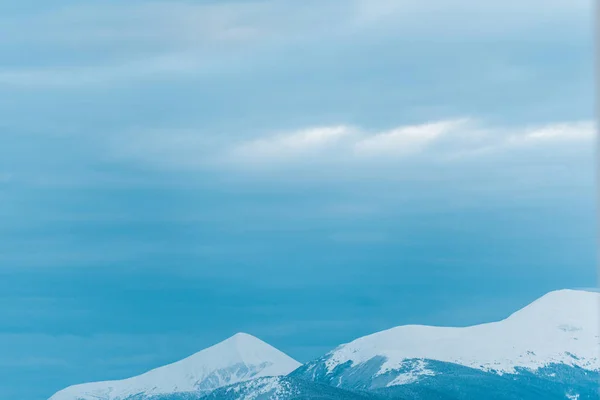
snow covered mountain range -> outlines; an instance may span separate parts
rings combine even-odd
[[[203,399],[207,400],[376,399],[590,399],[600,399],[598,384],[600,380],[600,293],[570,290],[560,290],[546,295],[501,321],[463,328],[420,326],[401,326],[360,338],[340,346],[322,357],[303,365],[258,339],[246,334],[239,334],[183,360],[126,380],[83,384],[69,387],[55,394],[49,400],[180,400]]]

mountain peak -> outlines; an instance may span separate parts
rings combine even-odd
[[[571,289],[567,288],[565,289],[560,289],[548,292],[536,300],[532,304],[538,301],[560,300],[583,301],[588,301],[592,300],[597,299],[600,294],[597,290],[593,289]]]
[[[223,341],[242,340],[255,340],[259,341],[260,339],[250,334],[243,332],[238,332]]]
[[[139,394],[149,397],[162,394],[185,393],[207,393],[217,388],[259,377],[286,375],[299,367],[299,363],[280,351],[259,339],[246,333],[237,333],[231,337],[184,359],[149,371],[139,376],[117,381],[97,382],[72,386],[63,390],[52,396],[50,400],[95,400],[99,398],[107,400],[120,399]]]
[[[592,291],[568,289],[562,289],[549,292],[534,301],[520,310],[512,314],[508,319],[525,324],[531,324],[536,320],[538,325],[544,325],[547,329],[550,325],[563,324],[570,322],[587,325],[590,329],[598,327],[598,312],[600,305],[600,293]]]
[[[219,343],[222,344],[236,344],[240,345],[255,344],[267,344],[255,336],[242,332],[238,332],[227,339]]]
[[[277,349],[256,337],[246,333],[239,332],[225,340],[199,352],[181,361],[181,363],[186,363],[218,366],[222,368],[240,364],[248,366],[255,365],[263,365],[267,367],[272,364],[279,364],[292,365],[300,366],[295,361],[291,363],[289,357]]]
[[[249,338],[258,339],[252,335],[249,334],[244,332],[238,332],[231,337],[234,338]]]

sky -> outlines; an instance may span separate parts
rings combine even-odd
[[[124,378],[185,357],[241,331],[257,336],[303,362],[364,334],[408,323],[462,326],[502,319],[550,290],[596,286],[596,237],[592,2],[575,0],[481,2],[472,0],[142,1],[0,1],[0,399],[43,400],[65,386],[88,381]]]

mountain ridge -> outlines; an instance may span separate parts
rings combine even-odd
[[[448,383],[448,377],[454,376],[474,393],[489,391],[486,385],[506,385],[506,393],[514,391],[516,397],[533,393],[546,393],[547,398],[562,398],[561,390],[574,395],[590,393],[591,382],[600,377],[600,292],[565,289],[548,293],[500,321],[464,327],[441,327],[422,325],[404,325],[361,337],[339,346],[323,356],[303,365],[259,339],[244,333],[239,333],[217,344],[176,362],[121,381],[98,382],[72,386],[57,393],[49,400],[96,400],[199,399],[212,393],[214,399],[273,399],[286,400],[295,393],[315,393],[326,385],[332,388],[326,398],[355,398],[383,393],[390,398],[436,393],[445,399],[439,392],[456,390],[455,383]],[[282,384],[291,389],[278,392],[276,386]],[[146,377],[132,386],[128,384],[141,377]],[[289,379],[269,379],[286,375]],[[494,379],[505,374],[507,379]]]
[[[493,370],[501,373],[514,372],[516,367],[535,368],[554,363],[563,363],[593,370],[600,370],[600,342],[598,332],[600,321],[598,310],[600,302],[600,293],[574,290],[561,290],[548,293],[503,320],[464,327],[447,327],[420,325],[403,325],[361,337],[340,346],[330,352],[327,367],[330,372],[335,366],[346,362],[361,363],[378,356],[386,357],[389,361],[381,368],[383,373],[405,359],[433,359],[485,370]]]

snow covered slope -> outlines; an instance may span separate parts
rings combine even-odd
[[[597,384],[600,374],[600,293],[570,290],[562,290],[549,293],[502,321],[461,328],[408,325],[398,327],[363,337],[341,346],[324,356],[297,369],[291,376],[352,390],[376,390],[406,387],[418,388],[431,387],[445,394],[451,386],[486,388],[500,387],[496,377],[505,377],[522,387],[533,384],[537,387],[546,383],[557,386],[556,390],[566,392],[576,387],[579,394]],[[448,383],[446,377],[453,377]]]
[[[356,393],[325,385],[293,378],[289,377],[272,377],[270,378],[259,378],[219,389],[204,397],[200,400],[384,400],[377,395],[366,393]]]
[[[283,353],[262,341],[248,334],[240,333],[228,339],[178,362],[155,369],[138,376],[118,381],[97,382],[71,386],[53,395],[49,400],[123,400],[133,396],[137,399],[144,399],[163,394],[184,393],[192,392],[198,394],[208,393],[217,388],[260,377],[286,375],[301,365]]]
[[[463,328],[422,326],[412,325],[399,327],[360,338],[333,351],[326,361],[328,371],[332,371],[335,367],[349,361],[353,364],[360,364],[379,356],[386,358],[379,373],[400,367],[405,359],[430,359],[453,363],[473,368],[501,373],[513,373],[520,367],[533,370],[555,363],[576,366],[589,370],[600,370],[600,293],[570,290],[560,290],[546,295],[502,321]]]

